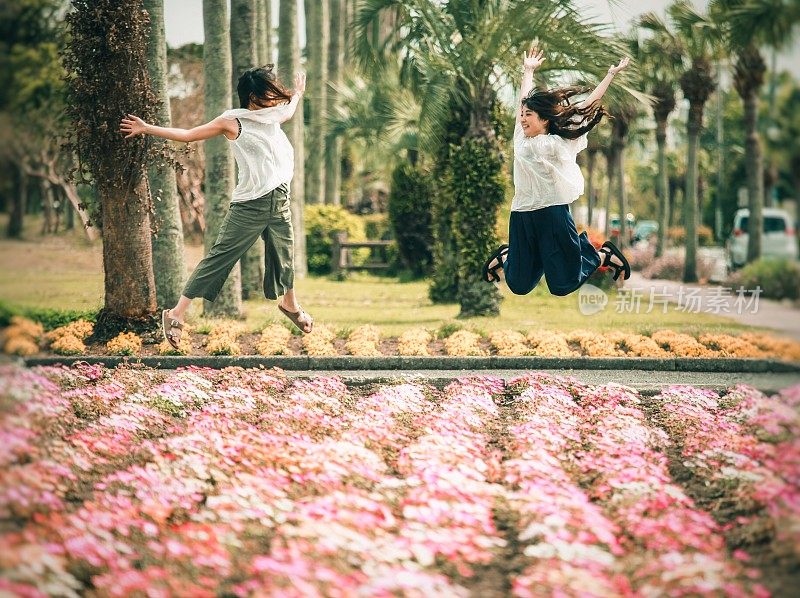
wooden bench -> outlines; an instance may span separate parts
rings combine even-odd
[[[335,274],[343,274],[350,270],[384,270],[390,267],[386,251],[387,247],[395,245],[395,241],[387,240],[353,241],[348,241],[347,232],[336,232],[331,235],[332,239],[331,271]],[[353,265],[351,249],[370,248],[370,260],[362,265]],[[382,260],[373,259],[377,249],[381,255]]]

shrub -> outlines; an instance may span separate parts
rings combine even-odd
[[[306,205],[304,213],[306,232],[306,247],[309,272],[317,274],[326,274],[330,272],[330,264],[332,252],[332,234],[336,232],[343,232],[347,233],[349,240],[366,240],[364,218],[352,214],[340,206],[324,205]],[[369,252],[360,250],[355,253],[358,258],[365,259]]]
[[[747,265],[741,270],[733,274],[727,283],[735,289],[743,286],[746,290],[753,290],[759,286],[762,290],[761,297],[779,300],[785,299],[796,300],[800,299],[800,265],[796,262],[788,260],[767,258],[755,261]]]
[[[429,174],[404,161],[396,167],[393,173],[388,205],[389,219],[403,264],[417,277],[430,273],[432,262],[432,251],[433,239],[431,213],[433,190]]]
[[[112,354],[132,356],[137,354],[141,351],[142,345],[142,341],[140,337],[131,331],[130,333],[121,333],[107,343],[107,349]]]
[[[655,260],[655,245],[647,245],[645,246],[631,247],[625,251],[626,258],[627,258],[632,270],[637,271],[642,271],[650,267]]]
[[[63,310],[44,308],[22,308],[0,301],[0,327],[4,327],[10,325],[12,317],[17,316],[21,316],[38,323],[41,324],[46,332],[78,320],[85,320],[90,322],[94,322],[96,317],[96,311]]]

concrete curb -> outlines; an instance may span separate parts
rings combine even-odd
[[[189,366],[217,368],[232,367],[255,368],[280,368],[287,371],[386,370],[404,371],[413,370],[611,370],[758,373],[800,373],[800,364],[766,359],[698,358],[616,358],[588,357],[572,358],[550,357],[400,357],[393,356],[373,357],[339,356],[333,357],[284,356],[161,356],[125,357],[96,355],[92,356],[62,356],[27,358],[23,360],[27,367],[62,364],[69,365],[80,362],[114,367],[121,364],[137,364],[158,369],[172,369]]]

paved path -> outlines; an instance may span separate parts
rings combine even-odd
[[[545,373],[567,377],[573,377],[587,384],[597,385],[611,383],[616,383],[631,387],[645,395],[655,395],[667,386],[679,384],[722,391],[738,384],[747,384],[772,395],[781,389],[800,384],[800,373],[795,372],[779,373],[725,373],[658,371],[645,372],[634,370],[562,370],[536,370]],[[316,371],[284,371],[288,377],[307,378],[321,376],[339,376],[346,384],[359,385],[397,381],[424,381],[440,387],[459,377],[468,376],[496,376],[507,380],[531,372],[530,370],[422,370],[411,372],[401,372],[393,370]]]
[[[732,319],[742,324],[773,329],[777,333],[800,341],[800,309],[784,303],[759,297],[756,306],[754,297],[745,296],[740,299],[737,295],[735,289],[731,292],[728,287],[709,284],[705,285],[681,283],[673,281],[656,279],[646,279],[635,271],[625,283],[625,289],[641,293],[642,306],[648,303],[651,291],[657,297],[663,297],[671,302],[682,306],[690,313],[711,313]],[[728,306],[727,312],[722,309],[723,304]]]

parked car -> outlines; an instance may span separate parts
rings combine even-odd
[[[620,235],[620,228],[621,222],[618,214],[612,214],[609,223],[609,233],[612,238],[618,238]],[[628,238],[627,242],[629,244],[633,242],[634,236],[635,219],[632,214],[627,214],[626,223]]]
[[[633,237],[633,242],[646,241],[650,238],[650,236],[658,232],[659,227],[658,222],[651,220],[643,220],[638,222],[634,228]]]
[[[784,210],[773,208],[763,208],[763,216],[762,257],[790,259],[794,260],[798,259],[798,243],[794,226],[790,215]],[[726,242],[726,255],[729,269],[734,270],[741,267],[746,263],[748,242],[749,209],[739,209],[735,214],[732,232]]]

